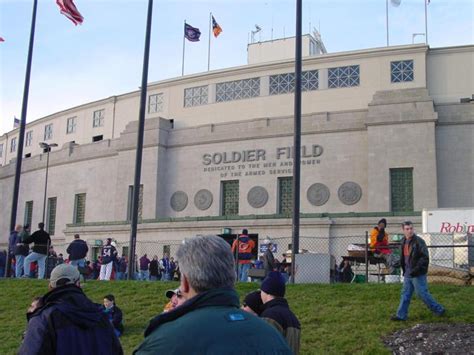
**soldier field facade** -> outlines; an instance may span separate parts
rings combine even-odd
[[[315,55],[308,50],[303,59],[301,196],[301,236],[320,236],[363,235],[382,215],[390,220],[394,232],[398,232],[398,223],[408,218],[420,225],[422,208],[474,207],[474,45],[433,49],[419,44]],[[174,78],[149,84],[145,130],[138,233],[138,241],[177,241],[196,234],[238,233],[243,227],[262,237],[291,237],[291,229],[294,62],[290,58],[271,61],[272,41],[249,45],[249,65]],[[91,243],[110,236],[121,242],[129,241],[131,202],[138,121],[139,90],[64,110],[27,123],[17,222],[35,225],[42,219],[47,154],[38,146],[40,142],[59,144],[50,152],[46,207],[46,227],[55,243],[69,243],[76,232]],[[0,136],[0,197],[2,208],[0,223],[0,243],[7,244],[18,135],[17,129]],[[313,39],[305,35],[303,49],[308,49]],[[294,40],[286,39],[288,47],[293,48]],[[332,253],[330,244],[322,252]]]

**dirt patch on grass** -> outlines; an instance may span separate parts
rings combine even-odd
[[[400,330],[391,335],[384,338],[383,341],[393,352],[393,354],[474,354],[474,324],[418,324],[411,328]]]

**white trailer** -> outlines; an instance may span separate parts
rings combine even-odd
[[[431,246],[439,246],[436,248],[430,248],[430,258],[432,264],[453,268],[466,268],[474,266],[474,208],[442,208],[438,209],[423,209],[422,214],[422,224],[423,236],[427,244]],[[451,247],[443,248],[442,245]]]

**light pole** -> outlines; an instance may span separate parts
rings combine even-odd
[[[51,150],[52,147],[57,147],[58,145],[54,143],[48,144],[44,142],[40,142],[42,143],[39,143],[39,146],[46,151],[47,155],[46,169],[45,186],[44,190],[43,209],[42,222],[45,223],[45,215],[46,203],[47,189],[48,179],[49,159],[49,154]]]

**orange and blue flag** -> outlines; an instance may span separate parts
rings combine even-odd
[[[213,15],[212,17],[212,27],[215,38],[216,36],[217,38],[222,31],[222,28],[220,26],[216,21]]]

